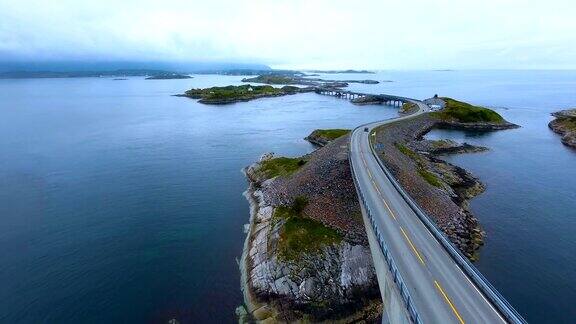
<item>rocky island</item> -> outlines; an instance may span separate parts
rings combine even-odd
[[[289,322],[304,321],[308,322],[335,321],[346,323],[363,321],[376,322],[382,311],[378,285],[359,206],[348,162],[348,150],[349,136],[344,134],[311,154],[298,158],[275,157],[269,153],[245,170],[250,184],[246,195],[251,204],[251,217],[247,239],[241,265],[247,311],[243,316],[245,321]],[[345,132],[324,130],[331,138]]]
[[[150,76],[145,78],[147,80],[160,80],[179,79],[191,79],[192,77],[188,75],[181,74],[175,73],[162,73],[164,74],[159,74]]]
[[[375,132],[376,151],[381,159],[408,193],[435,221],[438,226],[463,253],[472,260],[477,258],[476,252],[483,243],[484,234],[478,221],[469,208],[468,201],[484,191],[484,185],[473,175],[464,169],[442,160],[440,155],[447,154],[487,151],[487,148],[474,146],[466,143],[461,144],[450,140],[429,141],[423,138],[426,133],[435,128],[445,128],[480,131],[493,131],[520,127],[507,121],[495,111],[448,98],[441,98],[445,106],[442,110],[421,115],[408,120],[401,121],[378,128]]]
[[[569,109],[556,112],[552,114],[556,119],[552,120],[548,125],[550,129],[559,134],[562,135],[562,143],[572,148],[576,148],[576,109]]]
[[[183,95],[176,95],[196,99],[200,99],[199,102],[206,104],[226,104],[252,100],[267,97],[275,97],[313,91],[315,90],[312,88],[300,88],[292,86],[286,86],[278,88],[267,85],[268,86],[253,86],[249,84],[247,85],[235,86],[215,87],[200,89],[193,89],[186,91]]]
[[[366,70],[357,70],[350,69],[346,70],[312,70],[307,72],[315,73],[334,74],[375,74],[375,72]]]
[[[302,85],[322,87],[342,88],[347,87],[350,83],[373,84],[378,84],[380,81],[372,80],[329,80],[318,78],[303,77],[299,75],[258,75],[260,76],[249,78],[244,78],[241,82],[246,82],[281,85]]]

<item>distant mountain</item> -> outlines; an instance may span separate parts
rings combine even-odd
[[[55,71],[16,71],[0,72],[0,78],[7,79],[38,78],[70,78],[93,77],[116,77],[139,76],[157,76],[173,74],[172,72],[157,70],[115,70],[111,71],[73,71],[69,72]]]
[[[232,63],[179,62],[88,62],[72,61],[70,62],[0,62],[0,78],[57,78],[80,77],[119,76],[154,76],[178,73],[182,74],[191,73],[207,73],[236,74],[242,71],[246,72],[255,71],[271,71],[271,68],[262,64]]]

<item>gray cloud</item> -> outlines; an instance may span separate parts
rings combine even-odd
[[[0,60],[125,60],[200,61],[244,60],[257,61],[282,67],[319,68],[394,68],[398,69],[421,68],[576,68],[576,23],[572,16],[576,9],[576,2],[565,0],[538,1],[502,0],[467,1],[445,0],[409,0],[401,1],[363,0],[355,1],[327,0],[307,1],[303,0],[251,1],[218,0],[208,1],[140,1],[128,0],[70,1],[0,0]]]

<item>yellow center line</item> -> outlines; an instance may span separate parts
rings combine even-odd
[[[415,254],[418,258],[420,262],[424,265],[425,263],[421,255],[416,248],[406,233],[402,227],[400,227],[400,229],[404,236],[407,241],[411,247]]]
[[[435,279],[434,281],[435,285],[451,308],[453,312],[456,316],[460,322],[461,324],[465,324],[464,320],[462,318],[451,301],[446,294],[440,285]]]

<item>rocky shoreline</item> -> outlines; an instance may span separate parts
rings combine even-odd
[[[442,160],[440,156],[446,154],[452,154],[482,152],[489,148],[475,146],[465,143],[459,143],[449,140],[427,140],[423,138],[426,133],[435,128],[450,128],[462,130],[489,131],[516,128],[520,126],[504,121],[498,124],[481,122],[477,123],[469,123],[449,122],[435,117],[434,113],[428,113],[411,119],[388,125],[377,129],[375,138],[376,150],[379,156],[403,187],[418,204],[422,208],[431,216],[439,227],[449,238],[469,259],[474,260],[478,258],[477,251],[483,243],[484,233],[477,219],[470,210],[468,201],[484,191],[485,187],[479,179],[466,170]]]
[[[316,129],[310,134],[306,137],[304,139],[313,144],[322,147],[326,145],[335,139],[341,136],[348,134],[351,131],[347,129],[332,129],[328,130]]]
[[[382,309],[378,285],[348,159],[349,129],[314,130],[305,140],[321,147],[309,155],[298,158],[276,158],[271,154],[264,155],[259,161],[243,170],[250,184],[246,196],[251,205],[251,217],[241,264],[246,310],[238,312],[242,322],[292,322],[296,321],[349,323],[354,322],[377,322],[381,315]],[[377,153],[404,188],[433,219],[455,245],[473,261],[485,235],[478,221],[469,210],[468,201],[486,189],[479,179],[464,169],[442,160],[440,155],[486,151],[487,148],[446,140],[427,140],[422,137],[433,128],[448,127],[489,131],[519,127],[506,121],[496,113],[480,107],[471,106],[466,112],[494,121],[460,122],[455,118],[468,118],[459,112],[429,113],[376,128],[374,141]]]
[[[371,84],[379,84],[381,81],[367,79],[365,80],[336,80],[316,78],[310,78],[310,76],[291,75],[285,74],[287,75],[261,75],[254,77],[241,79],[242,82],[281,85],[300,85],[318,87],[343,88],[349,86],[350,83]],[[392,81],[384,81],[388,83]]]
[[[249,101],[261,98],[286,96],[301,93],[312,92],[316,89],[312,87],[301,88],[292,86],[286,86],[279,88],[275,88],[271,86],[253,86],[248,84],[248,85],[237,86],[215,87],[200,89],[191,89],[182,94],[178,94],[174,96],[185,97],[195,99],[199,99],[198,102],[205,104],[221,105]]]
[[[382,310],[378,285],[352,181],[347,158],[347,135],[305,157],[306,163],[292,175],[268,178],[260,170],[265,162],[275,159],[270,154],[263,156],[259,162],[243,170],[250,183],[246,195],[251,205],[251,218],[241,265],[243,269],[242,280],[247,312],[240,312],[245,321],[270,321],[291,322],[301,320],[313,322],[326,321],[348,323],[360,321],[377,323]],[[338,239],[322,245],[288,254],[283,249],[290,224],[293,218],[314,222],[315,229],[338,232]],[[306,204],[300,216],[289,218],[278,217],[279,212],[294,204],[301,197],[306,197]]]
[[[572,148],[576,148],[576,109],[572,109],[568,110],[562,110],[551,114],[557,119],[552,120],[548,125],[550,129],[562,136],[561,140],[563,144]]]

